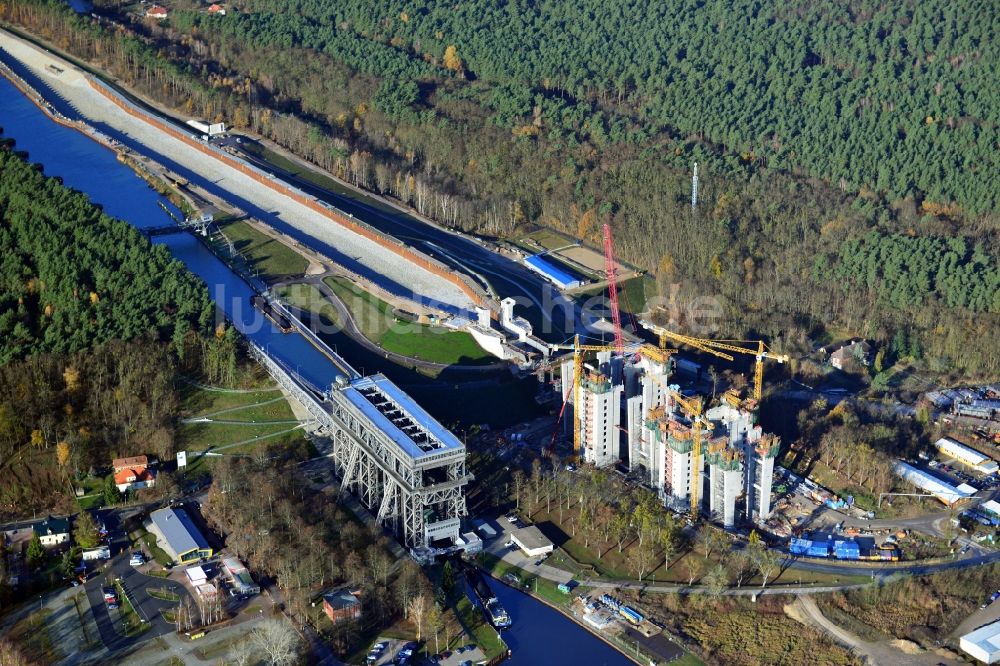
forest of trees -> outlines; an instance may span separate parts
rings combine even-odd
[[[212,327],[216,311],[205,286],[162,246],[155,246],[126,222],[105,215],[82,194],[65,187],[9,149],[0,149],[0,517],[73,509],[73,481],[106,469],[113,457],[142,454],[168,458],[174,455],[174,421],[178,406],[177,378],[183,372],[217,383],[232,383],[236,370],[239,340],[231,326]]]
[[[215,314],[204,284],[194,276],[162,246],[154,246],[129,224],[105,215],[81,193],[63,187],[57,179],[48,178],[13,152],[0,149],[0,303],[0,364],[42,352],[73,353],[113,340],[126,340],[148,335],[162,339],[210,330]]]
[[[417,625],[431,608],[435,594],[425,574],[412,559],[407,558],[399,565],[386,547],[388,542],[378,529],[372,530],[360,523],[341,505],[325,494],[310,488],[300,472],[291,468],[276,467],[272,460],[259,464],[247,458],[226,457],[216,470],[203,513],[214,530],[225,538],[231,549],[254,570],[274,580],[284,593],[286,611],[301,622],[316,622],[316,613],[311,604],[318,594],[339,585],[350,585],[362,590],[363,616],[360,621],[349,620],[332,627],[324,621],[319,628],[341,654],[374,627],[383,627],[389,619],[406,615]]]
[[[216,119],[260,133],[354,184],[399,200],[448,225],[488,235],[510,236],[537,222],[597,243],[602,222],[613,226],[618,254],[653,274],[664,296],[679,283],[678,300],[713,294],[725,305],[720,337],[766,336],[789,353],[805,351],[829,328],[885,342],[900,334],[915,341],[927,369],[989,375],[1000,371],[1000,352],[977,341],[1000,328],[995,296],[998,260],[995,169],[998,115],[992,62],[996,28],[963,2],[907,5],[718,2],[497,4],[485,0],[454,6],[396,3],[250,0],[231,3],[226,17],[206,15],[198,2],[177,0],[166,23],[120,16],[124,30],[72,13],[60,0],[16,0],[1,7],[2,16],[113,72],[139,91],[188,115]],[[701,206],[690,210],[690,163],[702,165]],[[925,269],[904,258],[912,250],[924,256],[941,248],[951,257]],[[98,2],[113,13],[118,2]]]

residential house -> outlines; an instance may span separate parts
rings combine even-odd
[[[155,473],[151,468],[150,460],[145,455],[114,459],[112,465],[114,472],[116,486],[121,493],[131,489],[152,488],[155,483]]]
[[[58,518],[50,515],[43,520],[33,525],[33,530],[39,537],[42,545],[47,548],[61,545],[70,541],[70,522],[69,518]]]
[[[323,595],[323,610],[334,624],[351,619],[360,619],[362,612],[362,608],[359,596],[360,592],[351,590],[347,588],[342,588]]]
[[[166,19],[168,15],[168,11],[165,7],[158,5],[154,4],[147,9],[146,13],[146,17],[152,18],[157,20],[161,20]]]
[[[213,15],[226,16],[226,10],[224,6],[219,4],[212,4],[207,11],[209,14]]]
[[[843,370],[849,363],[853,359],[863,366],[868,366],[871,352],[871,345],[863,340],[859,340],[843,346],[838,349],[831,354],[829,360],[831,365],[836,369]]]

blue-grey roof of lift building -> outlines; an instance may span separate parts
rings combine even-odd
[[[344,396],[405,452],[415,459],[463,447],[459,439],[423,409],[408,395],[382,374],[356,379],[343,392]]]

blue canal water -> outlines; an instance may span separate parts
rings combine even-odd
[[[108,150],[76,131],[53,122],[4,78],[0,76],[0,124],[4,136],[15,139],[16,149],[28,152],[30,161],[43,165],[46,175],[61,177],[65,185],[84,192],[108,213],[141,228],[162,226],[171,222],[159,203],[170,205]],[[214,299],[240,330],[315,385],[329,385],[339,373],[331,361],[297,333],[283,334],[250,305],[252,289],[189,233],[154,237],[154,242],[163,244],[194,273],[206,282]],[[491,585],[515,623],[503,636],[514,652],[509,663],[518,666],[542,664],[608,666],[632,663],[621,654],[561,614],[529,596],[492,580]]]
[[[126,221],[138,228],[158,227],[172,223],[160,205],[170,203],[153,190],[127,166],[119,162],[114,153],[76,131],[54,122],[17,90],[7,79],[0,77],[0,125],[4,136],[15,139],[17,150],[28,152],[30,162],[41,164],[47,175],[61,177],[65,185],[85,193],[108,214]],[[190,233],[178,233],[173,235],[154,237],[154,242],[164,245],[194,273],[205,281],[212,297],[239,330],[315,386],[324,387],[333,382],[339,372],[328,358],[297,333],[283,334],[249,303],[254,291]]]
[[[502,633],[503,638],[510,647],[513,656],[506,664],[517,666],[566,665],[593,666],[615,666],[633,663],[619,652],[560,613],[522,592],[491,579],[490,585],[502,605],[512,617],[513,625]]]

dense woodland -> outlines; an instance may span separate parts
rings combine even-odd
[[[63,187],[57,179],[46,178],[40,171],[9,150],[0,150],[0,353],[0,363],[38,353],[73,353],[113,340],[127,340],[151,334],[158,339],[182,338],[188,331],[209,331],[215,311],[204,285],[162,246],[154,246],[129,224],[103,214],[84,194]]]
[[[459,7],[362,2],[247,0],[230,3],[226,17],[210,16],[193,0],[176,0],[169,20],[158,24],[133,15],[115,15],[116,25],[73,14],[58,0],[17,0],[4,6],[3,17],[49,38],[185,115],[209,117],[261,133],[351,182],[399,200],[444,223],[500,237],[540,222],[594,242],[604,221],[613,226],[619,254],[654,274],[664,295],[678,282],[681,302],[706,293],[720,297],[727,315],[717,333],[724,337],[764,335],[792,354],[829,335],[861,335],[884,343],[900,333],[919,342],[917,361],[930,371],[993,375],[1000,370],[1000,350],[979,343],[1000,331],[995,165],[997,136],[996,19],[972,3],[744,3],[734,0],[706,3],[468,3]],[[689,208],[690,163],[702,164],[701,206]],[[927,267],[909,257],[946,253]],[[121,2],[98,3],[114,15]]]
[[[166,459],[174,454],[174,420],[178,405],[177,374],[188,373],[216,383],[231,382],[236,372],[237,340],[233,328],[211,328],[215,311],[204,284],[161,246],[155,246],[125,222],[105,215],[82,194],[65,187],[8,149],[0,153],[0,516],[19,516],[51,510],[71,510],[72,480],[107,469],[113,457],[148,453]]]

